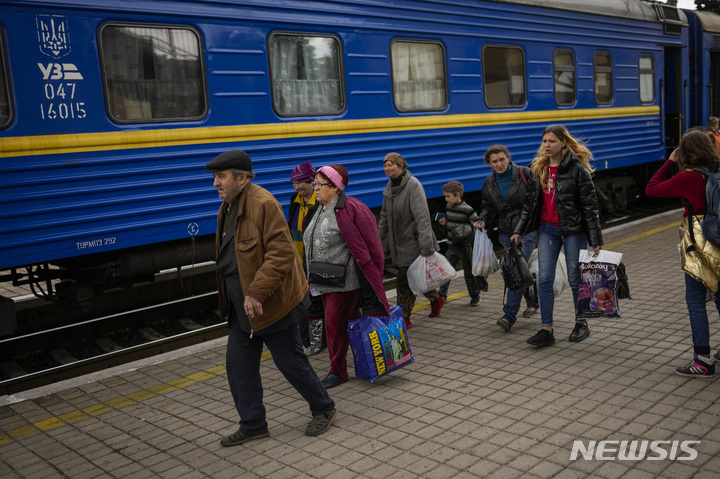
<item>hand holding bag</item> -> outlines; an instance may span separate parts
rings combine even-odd
[[[535,279],[529,269],[521,250],[515,244],[511,244],[510,248],[499,261],[504,282],[508,290],[521,290],[533,285]]]
[[[499,263],[495,254],[492,242],[487,235],[485,228],[475,230],[475,236],[472,259],[472,274],[475,276],[482,276],[486,278],[491,274],[500,269]]]
[[[410,288],[416,294],[422,294],[432,290],[443,284],[452,280],[456,275],[456,271],[443,255],[435,251],[432,255],[426,257],[420,256],[414,261],[408,269],[407,275]]]
[[[597,317],[615,317],[620,318],[618,303],[618,287],[619,283],[618,270],[622,257],[622,253],[602,250],[594,257],[594,251],[586,250],[580,250],[578,265],[580,270],[581,282],[579,286],[576,316],[588,318]]]

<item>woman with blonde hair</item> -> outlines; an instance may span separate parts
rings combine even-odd
[[[685,208],[680,228],[681,246],[681,266],[685,273],[686,301],[690,321],[694,351],[694,359],[687,365],[676,368],[676,373],[683,376],[700,377],[713,377],[715,372],[715,361],[720,360],[720,352],[711,357],[709,326],[706,304],[707,288],[715,294],[715,306],[720,314],[720,249],[704,239],[700,225],[706,210],[705,190],[707,177],[694,169],[702,168],[711,173],[718,171],[720,167],[720,161],[710,138],[703,131],[693,131],[685,134],[677,148],[649,182],[646,188],[646,195],[650,197],[680,198]]]
[[[588,148],[571,136],[563,125],[550,125],[543,132],[541,146],[531,164],[532,178],[529,182],[527,194],[519,220],[510,239],[518,245],[522,236],[537,230],[539,296],[542,329],[526,341],[533,346],[540,347],[554,344],[553,320],[554,298],[553,285],[560,248],[564,248],[569,282],[576,310],[580,280],[579,262],[579,252],[590,245],[597,254],[602,248],[603,242],[595,188],[591,176],[593,169],[589,162],[593,157]],[[575,317],[575,326],[568,340],[577,343],[587,338],[590,333],[586,319]]]

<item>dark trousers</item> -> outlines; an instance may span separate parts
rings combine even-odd
[[[236,319],[232,319],[230,323],[226,359],[227,377],[236,408],[240,417],[240,431],[246,434],[257,434],[267,431],[266,411],[263,402],[263,390],[260,372],[260,366],[263,344],[267,346],[278,369],[308,403],[313,417],[333,409],[335,405],[320,381],[304,352],[297,324],[268,335],[254,335],[251,339],[249,334],[242,331]]]
[[[324,321],[324,313],[323,304],[320,296],[314,296],[310,295],[310,304],[306,318],[301,318],[298,323],[300,330],[300,335],[302,340],[302,344],[306,347],[311,346],[310,338],[309,325],[309,320],[319,320]]]
[[[470,298],[474,300],[479,298],[481,289],[487,290],[487,284],[485,279],[481,276],[476,277],[472,273],[472,264],[473,244],[467,241],[456,244],[450,244],[445,256],[449,263],[455,268],[461,263],[463,268],[463,274]],[[442,296],[447,297],[450,281],[440,286],[439,293]]]

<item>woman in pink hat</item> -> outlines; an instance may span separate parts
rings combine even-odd
[[[357,199],[346,195],[344,191],[349,179],[347,169],[340,165],[331,165],[318,168],[313,185],[317,200],[310,223],[306,227],[303,235],[311,296],[321,296],[325,312],[326,338],[331,365],[329,374],[321,382],[327,390],[349,380],[347,369],[347,352],[349,345],[347,330],[349,320],[360,318],[360,307],[365,315],[390,316],[388,303],[382,281],[384,272],[384,255],[374,215],[364,203]],[[335,265],[344,265],[344,273],[339,274],[341,281],[328,284],[313,279],[313,262]]]

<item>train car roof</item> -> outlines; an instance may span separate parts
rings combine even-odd
[[[663,21],[658,18],[658,13],[656,5],[675,10],[677,9],[679,14],[679,19],[682,25],[687,25],[687,18],[682,14],[682,10],[660,3],[650,2],[642,0],[604,0],[600,1],[594,0],[495,0],[505,3],[529,5],[544,8],[553,8],[578,12],[583,12],[618,17],[636,19],[654,22]]]
[[[696,15],[701,24],[704,31],[714,33],[720,33],[720,15],[711,12],[701,11],[690,11],[691,14]]]

